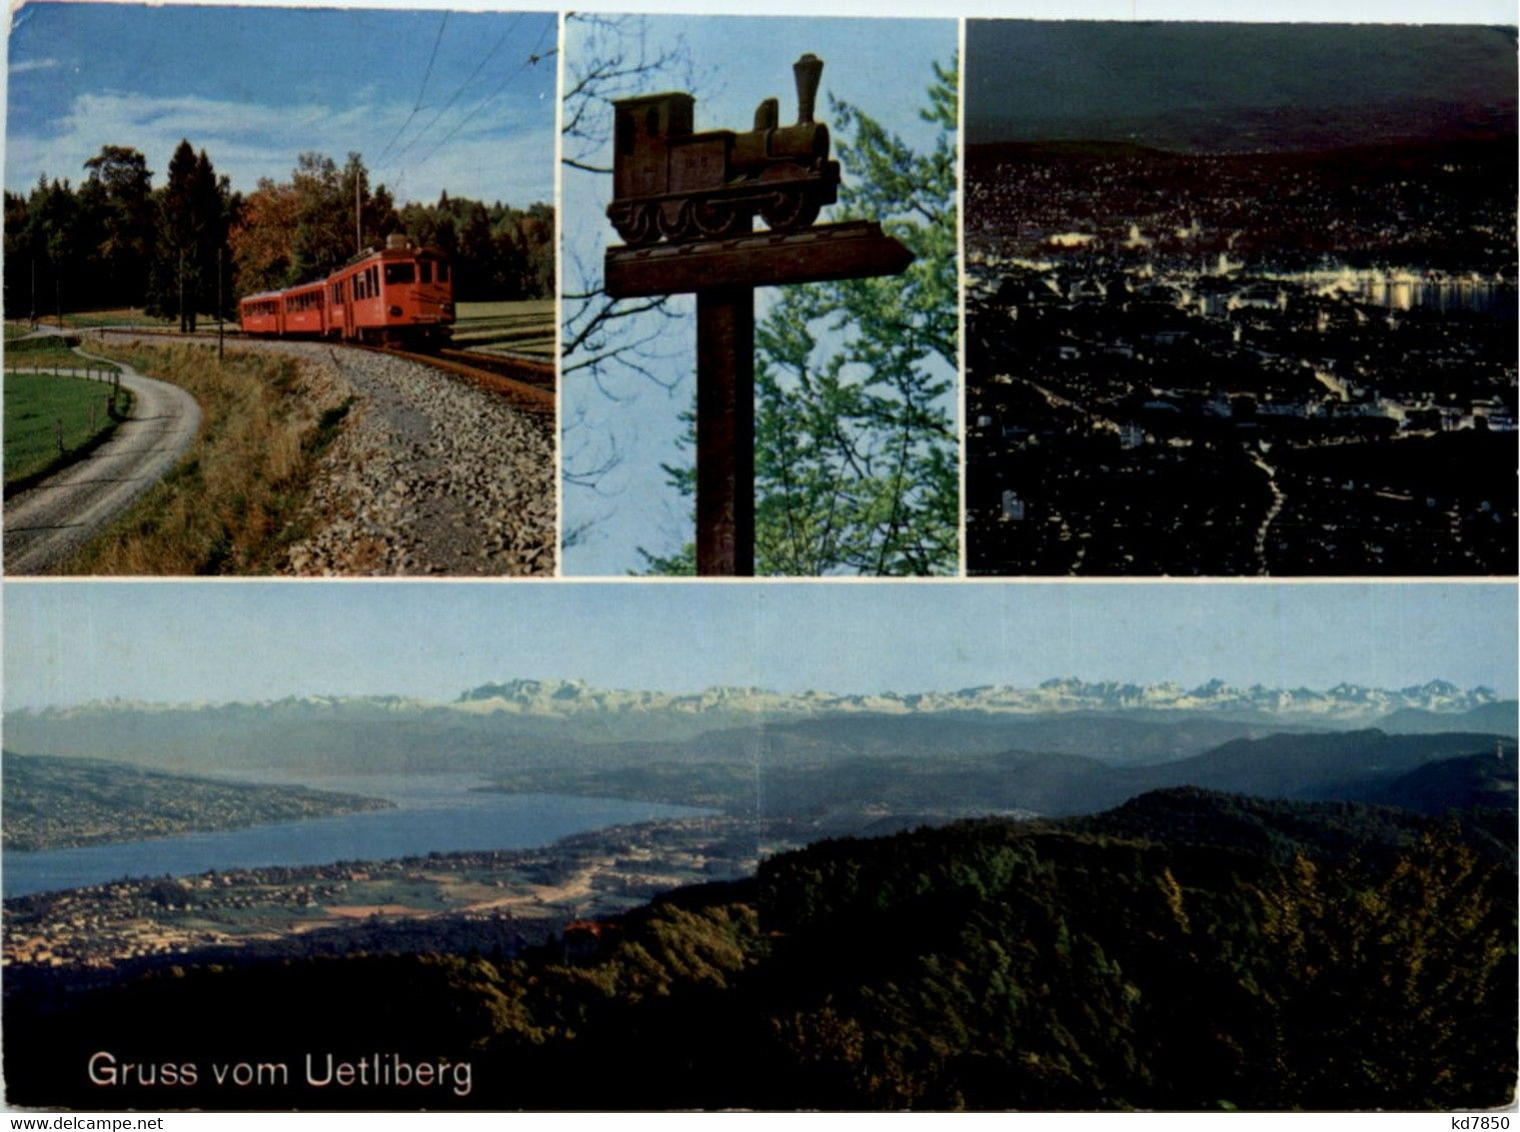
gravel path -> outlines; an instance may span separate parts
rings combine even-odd
[[[545,575],[554,572],[556,538],[553,419],[519,412],[504,401],[422,365],[363,351],[310,343],[268,343],[257,348],[288,352],[306,361],[308,379],[321,387],[322,400],[353,398],[343,432],[322,456],[314,490],[300,521],[312,533],[289,548],[284,572],[300,575]]]
[[[117,516],[171,468],[196,436],[202,412],[192,396],[179,387],[145,377],[119,362],[122,383],[136,398],[131,419],[120,424],[109,440],[80,460],[4,503],[4,570],[9,575],[42,574],[83,546],[105,523]]]

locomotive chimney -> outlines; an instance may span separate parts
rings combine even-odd
[[[794,73],[798,96],[799,106],[798,125],[813,124],[815,103],[824,63],[813,54],[807,52],[794,65]]]

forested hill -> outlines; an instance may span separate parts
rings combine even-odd
[[[99,1048],[135,1061],[204,1059],[199,1086],[117,1089],[114,1103],[219,1107],[1022,1109],[1479,1109],[1510,1104],[1516,1075],[1515,852],[1464,823],[1339,803],[1290,803],[1176,789],[1148,795],[1100,818],[1024,823],[989,818],[877,839],[826,841],[765,861],[754,880],[680,890],[621,918],[567,932],[565,944],[513,958],[368,957],[231,971],[172,972],[116,990],[75,995],[64,1007],[7,986],[6,1009],[27,1043],[6,1043],[6,1079],[13,1103],[83,1104],[93,1098],[78,1069]],[[217,1088],[205,1082],[204,1058],[255,1057],[298,1064],[305,1050],[470,1061],[470,1094],[410,1089]]]
[[[1136,772],[1145,790],[1181,784],[1267,796],[1307,799],[1331,798],[1368,801],[1392,779],[1430,762],[1483,752],[1496,761],[1495,751],[1514,753],[1514,743],[1493,735],[1459,732],[1399,736],[1375,728],[1330,734],[1302,735],[1279,734],[1259,739],[1234,740],[1201,755]]]
[[[498,788],[522,793],[543,789],[719,807],[736,814],[806,817],[877,812],[940,816],[1016,812],[1060,816],[1095,812],[1152,790],[1182,785],[1279,798],[1411,804],[1429,813],[1468,802],[1466,791],[1454,784],[1450,798],[1430,793],[1432,809],[1419,803],[1420,790],[1390,793],[1400,778],[1426,765],[1471,755],[1494,776],[1489,789],[1514,795],[1515,743],[1496,735],[1463,732],[1393,736],[1375,728],[1349,732],[1282,734],[1235,739],[1199,754],[1150,765],[1116,765],[1066,749],[987,749],[988,732],[979,747],[915,746],[912,732],[895,747],[885,744],[788,745],[753,736],[745,746],[693,740],[682,759],[648,745],[648,759],[541,765],[495,772]]]

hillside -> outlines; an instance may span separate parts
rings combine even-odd
[[[1450,809],[1483,808],[1503,811],[1513,816],[1516,809],[1517,766],[1515,747],[1499,747],[1494,751],[1462,756],[1422,765],[1374,792],[1367,800],[1437,816]]]
[[[831,840],[764,861],[756,879],[680,890],[619,918],[568,929],[563,942],[513,957],[377,956],[220,970],[183,970],[65,998],[8,979],[5,1008],[28,1042],[6,1044],[6,1077],[13,1103],[82,1105],[92,1095],[75,1068],[95,1052],[198,1071],[193,1085],[127,1084],[113,1093],[118,1103],[220,1108],[865,1109],[1482,1109],[1512,1103],[1516,1068],[1515,856],[1480,853],[1462,826],[1351,805],[1274,802],[1195,791],[1152,793],[1096,820],[1025,823],[985,819],[869,840]],[[300,1077],[306,1052],[446,1065],[442,1087],[313,1088]],[[289,1083],[227,1089],[211,1081],[212,1065],[250,1057],[292,1069]]]
[[[1303,799],[1332,798],[1363,801],[1391,780],[1431,761],[1494,750],[1496,736],[1461,732],[1420,735],[1392,735],[1376,729],[1318,735],[1275,735],[1260,740],[1235,740],[1204,754],[1145,771],[1144,788],[1184,785],[1259,795]]]
[[[98,760],[17,755],[7,751],[3,753],[3,846],[6,851],[50,849],[135,840],[196,831],[222,830],[262,824],[391,808],[391,803],[378,799],[293,786],[256,785],[153,772]]]
[[[1466,711],[1439,713],[1416,707],[1405,707],[1392,712],[1378,720],[1379,729],[1392,733],[1426,733],[1456,730],[1478,731],[1515,738],[1520,731],[1520,724],[1517,720],[1517,704],[1513,701],[1495,701]]]
[[[1151,764],[1123,765],[1062,749],[987,750],[969,746],[946,749],[944,735],[918,749],[907,734],[896,744],[861,742],[852,747],[829,746],[804,759],[784,743],[779,751],[756,738],[747,748],[701,743],[690,757],[678,759],[657,749],[640,750],[645,758],[539,767],[494,775],[495,788],[515,793],[538,789],[715,807],[736,815],[813,818],[892,813],[937,817],[1016,812],[1057,816],[1093,813],[1154,789],[1183,786],[1290,799],[1382,802],[1395,780],[1429,763],[1481,753],[1492,762],[1497,742],[1513,763],[1514,743],[1486,734],[1391,735],[1369,729],[1351,732],[1277,733],[1259,738],[1236,738],[1192,756]],[[1089,720],[1076,734],[1091,734]]]

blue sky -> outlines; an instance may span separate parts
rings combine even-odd
[[[959,42],[954,20],[879,20],[663,17],[644,20],[642,43],[622,45],[629,54],[641,48],[649,58],[684,43],[692,69],[649,77],[618,92],[622,95],[685,88],[697,94],[696,129],[749,129],[757,103],[769,96],[779,97],[783,122],[795,121],[796,105],[792,63],[808,51],[826,61],[818,101],[818,119],[829,122],[829,95],[857,105],[919,151],[930,150],[939,131],[919,118],[935,63],[950,64]],[[641,360],[648,373],[616,368],[594,383],[583,373],[567,373],[562,390],[565,463],[572,478],[564,492],[564,530],[580,533],[564,553],[565,574],[615,576],[644,568],[637,548],[668,555],[692,539],[691,503],[667,486],[662,465],[692,460],[675,445],[683,430],[680,415],[694,400],[695,326],[692,301],[688,295],[672,302],[686,319],[672,324],[653,317],[641,319],[626,332],[653,342]],[[567,170],[563,182],[565,290],[574,292],[586,277],[577,264],[593,265],[599,282],[601,258],[608,243],[618,242],[604,212],[611,195],[610,177]],[[588,58],[606,50],[593,42],[595,26],[572,20],[566,26],[567,86]],[[565,156],[610,165],[610,145],[584,149],[567,140]],[[576,479],[578,472],[615,462],[588,487]],[[758,291],[756,317],[764,317],[767,291]]]
[[[287,181],[301,151],[316,150],[342,164],[350,150],[361,152],[374,181],[386,184],[398,199],[433,203],[441,193],[520,205],[553,198],[557,15],[549,13],[273,9],[38,3],[13,12],[9,48],[5,187],[26,192],[42,173],[77,183],[85,178],[83,163],[108,143],[142,151],[161,186],[174,147],[185,137],[242,191],[252,191],[261,176]]]
[[[1054,676],[1195,686],[1216,677],[1234,684],[1326,688],[1343,681],[1398,688],[1439,678],[1516,695],[1516,589],[1512,584],[1040,583],[641,583],[71,583],[10,581],[4,589],[5,707],[9,710],[114,697],[160,702],[258,700],[288,695],[397,693],[446,700],[479,683],[519,678],[581,678],[599,686],[679,691],[721,684],[838,692],[947,690],[990,683],[1029,686]]]

